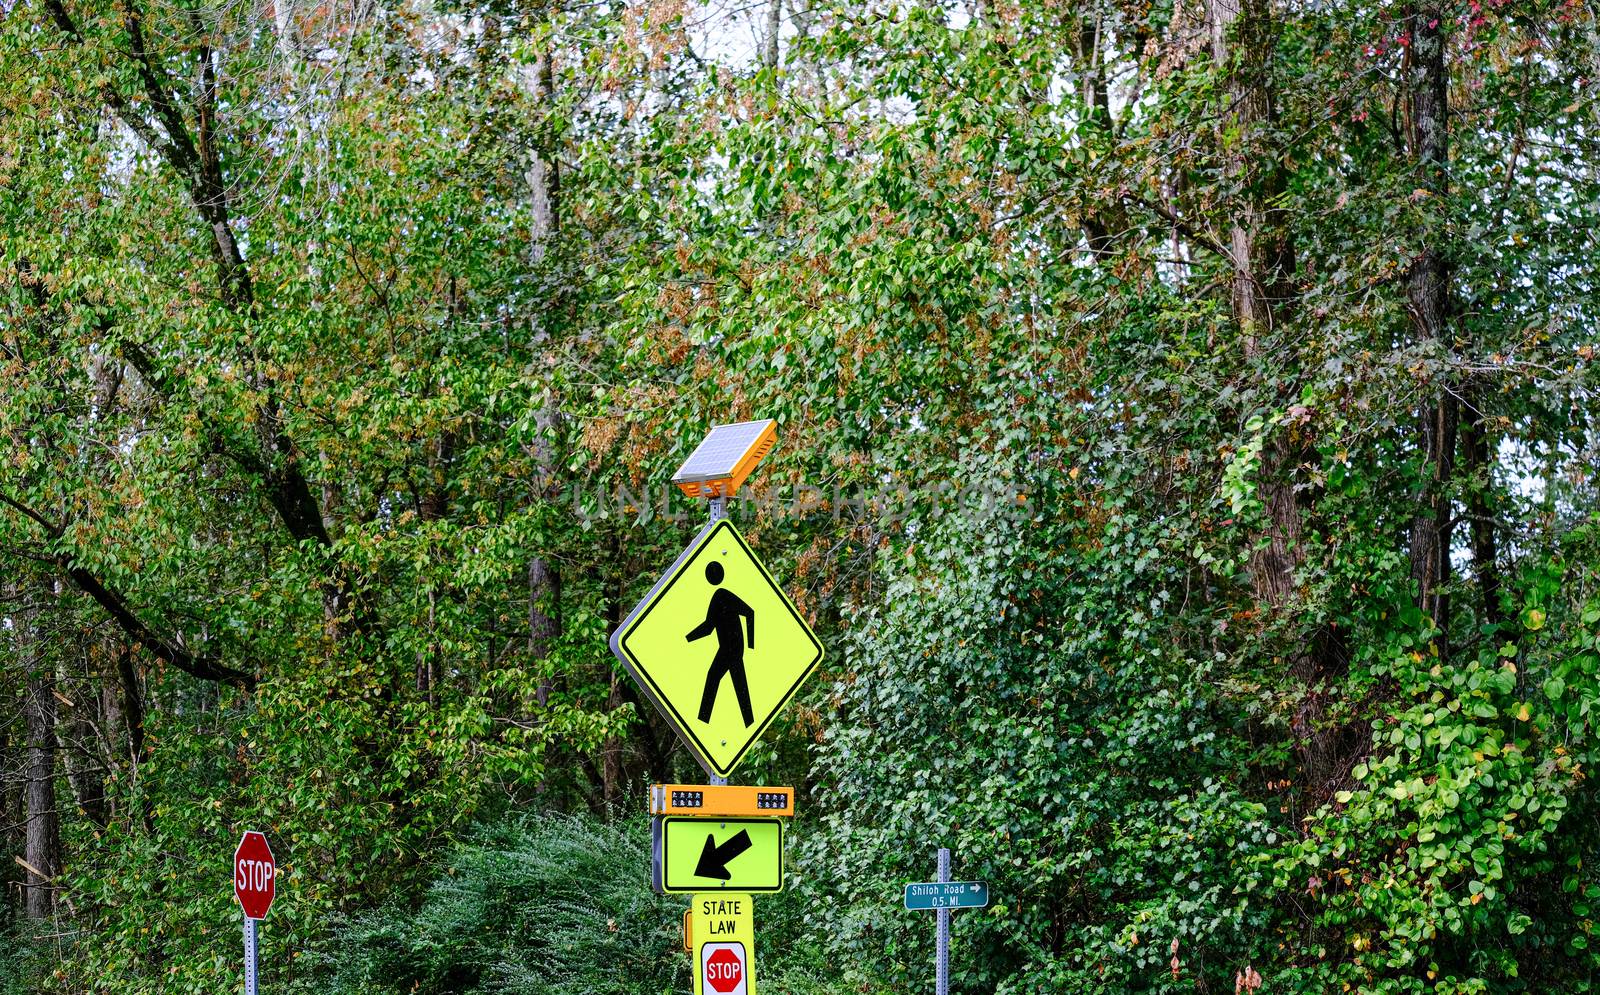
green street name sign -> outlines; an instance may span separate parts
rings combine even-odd
[[[930,882],[926,883],[914,883],[905,885],[904,900],[905,907],[910,910],[929,910],[945,908],[981,908],[987,906],[989,898],[987,884],[983,882]]]

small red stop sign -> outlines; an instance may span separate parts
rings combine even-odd
[[[745,977],[743,944],[719,944],[707,953],[704,966],[704,980],[713,990],[724,995],[745,991],[744,981]]]
[[[234,854],[234,884],[236,896],[246,917],[252,919],[265,919],[275,896],[275,864],[271,850],[263,834],[249,830],[244,835]]]

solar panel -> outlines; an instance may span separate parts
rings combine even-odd
[[[715,426],[678,469],[671,481],[677,484],[716,480],[731,477],[744,459],[770,435],[775,432],[775,421],[769,419]]]

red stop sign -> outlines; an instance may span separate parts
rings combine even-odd
[[[234,884],[236,896],[246,917],[252,919],[265,919],[275,896],[275,865],[273,855],[264,835],[254,831],[246,831],[234,854]]]
[[[724,947],[711,952],[707,957],[705,963],[705,980],[717,993],[731,993],[741,989],[744,976],[744,967],[742,955],[730,947]]]

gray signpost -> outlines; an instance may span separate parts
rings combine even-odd
[[[950,880],[950,850],[942,847],[938,851],[938,874],[935,882],[905,884],[904,903],[907,910],[932,910],[936,912],[936,995],[949,995],[949,953],[951,914],[955,908],[980,908],[988,905],[988,888],[985,882],[954,882]]]
[[[708,505],[709,509],[708,522],[713,523],[723,520],[726,516],[726,497],[717,497],[709,500]],[[709,776],[708,783],[712,785],[726,785],[729,780],[725,777],[721,777],[713,774]]]
[[[245,995],[258,995],[258,959],[257,926],[258,920],[245,917],[244,922],[245,982]]]
[[[949,995],[949,951],[951,911],[948,907],[941,907],[936,910],[937,921],[936,956],[936,995]],[[950,849],[941,847],[938,852],[938,882],[943,884],[950,881]]]

